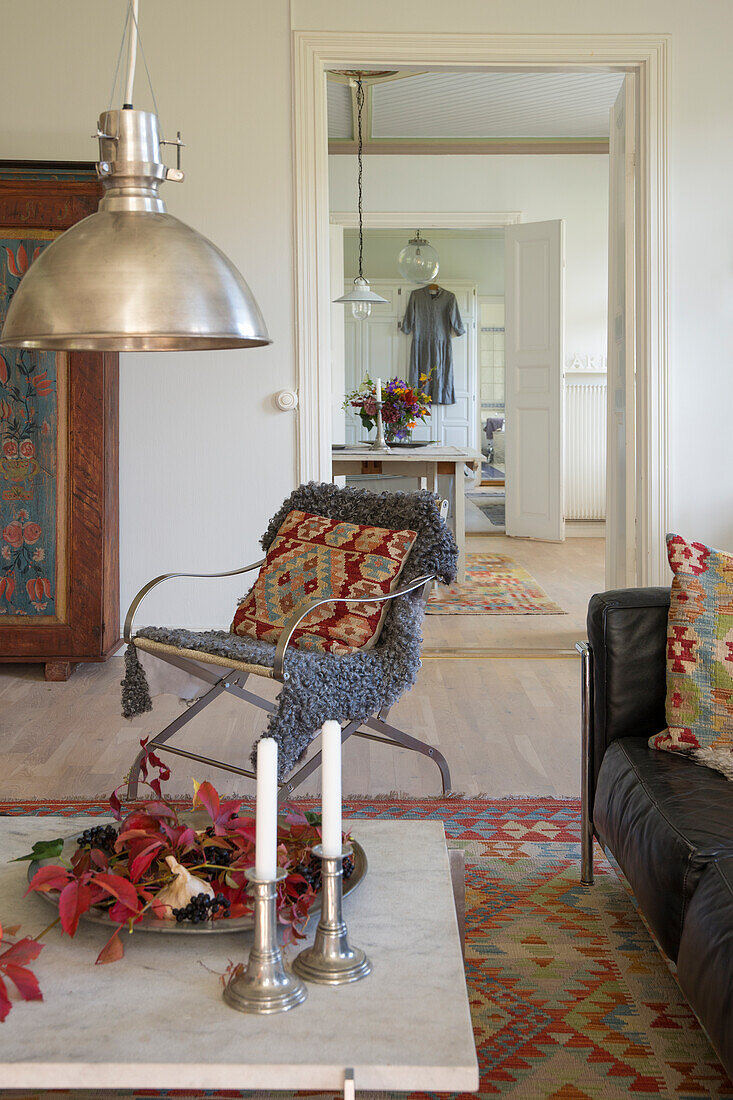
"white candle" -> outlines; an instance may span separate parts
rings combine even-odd
[[[326,721],[322,727],[322,766],[321,770],[322,780],[322,845],[324,855],[330,857],[340,856],[342,849],[342,779],[341,756],[341,725],[335,721]]]
[[[277,767],[278,747],[275,739],[267,737],[260,740],[257,745],[256,794],[256,839],[255,872],[258,880],[272,881],[276,878],[277,822]]]
[[[378,378],[376,382],[376,399],[378,403],[382,403],[382,383],[381,378]]]

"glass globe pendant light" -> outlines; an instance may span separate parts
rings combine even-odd
[[[351,304],[354,319],[364,320],[370,316],[372,304],[388,304],[387,300],[371,291],[368,280],[363,276],[363,212],[362,208],[363,188],[363,159],[362,118],[364,102],[364,90],[360,73],[356,80],[357,121],[358,133],[357,155],[358,169],[358,206],[359,228],[359,274],[354,280],[354,289],[333,301],[337,303]]]
[[[407,281],[417,284],[424,285],[430,283],[436,278],[440,266],[438,253],[434,247],[430,245],[429,241],[421,237],[419,228],[414,237],[410,239],[407,245],[400,251],[397,262],[399,272]]]
[[[251,347],[272,343],[256,301],[240,272],[216,245],[168,213],[158,190],[165,180],[181,182],[180,141],[164,142],[156,113],[133,109],[132,98],[138,42],[138,0],[130,0],[123,36],[129,31],[127,75],[122,108],[102,112],[97,129],[100,151],[97,173],[105,190],[97,212],[72,226],[42,252],[25,274],[10,303],[0,340],[2,346],[59,350],[164,351]],[[163,161],[161,149],[166,143],[178,146],[178,167],[170,168]]]

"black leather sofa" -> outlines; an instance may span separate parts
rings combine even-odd
[[[665,727],[665,659],[669,588],[645,588],[605,592],[591,598],[588,614],[588,643],[578,644],[583,657],[583,789],[582,882],[593,884],[592,845],[594,835],[613,856],[631,885],[639,905],[664,952],[676,964],[679,983],[729,1073],[733,1077],[733,781],[682,756],[648,748],[648,738]]]

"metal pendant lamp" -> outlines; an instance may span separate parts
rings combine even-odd
[[[76,224],[46,248],[28,269],[12,299],[0,338],[3,346],[60,350],[167,351],[253,347],[272,343],[256,301],[242,275],[216,245],[168,213],[158,190],[162,181],[183,181],[180,165],[180,141],[164,142],[156,113],[133,109],[132,98],[138,37],[137,0],[132,0],[128,11],[129,51],[124,107],[101,113],[97,131],[101,156],[96,169],[105,189],[97,212]],[[178,167],[169,169],[162,161],[161,145],[174,143],[178,148]]]
[[[363,157],[362,118],[364,102],[364,92],[361,74],[356,79],[357,124],[358,130],[357,158],[358,166],[358,206],[359,228],[359,274],[354,280],[354,289],[333,301],[337,303],[351,304],[353,316],[359,320],[364,320],[370,315],[373,304],[388,304],[388,300],[371,291],[368,280],[363,276],[363,212],[362,208],[363,186]]]

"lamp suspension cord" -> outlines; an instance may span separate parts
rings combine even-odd
[[[159,111],[141,36],[139,30],[139,0],[128,0],[126,15],[110,98],[108,111],[112,109],[117,84],[121,61],[126,39],[129,33],[127,66],[124,90],[123,104],[130,108],[133,104],[133,90],[136,70],[138,46],[142,57],[155,113],[159,118]]]
[[[133,100],[133,92],[137,57],[139,0],[130,0],[130,9],[132,16],[132,25],[130,29],[127,70],[123,104],[132,108]]]
[[[358,185],[358,207],[359,229],[359,278],[363,280],[363,217],[362,210],[363,176],[362,154],[363,150],[362,129],[362,115],[364,103],[364,91],[361,76],[356,81],[357,127]]]

